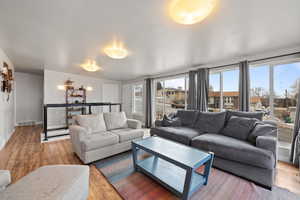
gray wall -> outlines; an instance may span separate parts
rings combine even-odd
[[[15,72],[16,94],[16,124],[21,125],[24,123],[30,122],[34,122],[41,123],[42,119],[43,91],[43,76],[34,74]]]

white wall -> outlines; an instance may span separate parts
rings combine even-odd
[[[33,122],[42,123],[42,118],[43,108],[42,110],[43,102],[43,88],[44,83],[43,76],[25,73],[16,72],[15,74],[16,94],[15,92],[16,98],[16,124],[20,124],[28,122]]]
[[[63,85],[67,79],[74,81],[74,86],[79,87],[82,85],[86,87],[89,86],[94,89],[91,91],[87,91],[87,102],[103,102],[104,100],[107,102],[117,102],[115,101],[121,102],[121,90],[120,88],[121,82],[117,81],[103,79],[99,79],[90,77],[67,73],[45,70],[44,73],[44,104],[55,103],[65,103],[65,92],[61,90],[58,90],[57,85]],[[56,109],[49,109],[48,114],[48,127],[59,127],[65,125],[65,109],[61,108]],[[103,94],[103,87],[108,84],[113,84],[118,91],[116,92],[111,91],[105,98],[103,97],[107,94]],[[120,99],[116,99],[115,94],[111,100],[112,93],[118,93],[117,97]],[[93,107],[93,113],[101,110]]]
[[[102,100],[103,102],[120,103],[120,86],[119,84],[109,83],[104,83],[102,87]],[[112,109],[113,112],[115,112],[119,111],[119,107],[115,106],[113,106]],[[109,110],[109,108],[108,107],[104,107],[103,110],[104,112],[108,112]]]
[[[2,149],[14,131],[15,117],[15,108],[14,106],[15,102],[14,91],[14,87],[13,85],[13,90],[11,94],[10,93],[10,98],[8,102],[7,99],[7,93],[4,93],[0,91],[0,149]],[[13,65],[9,59],[5,54],[1,48],[0,49],[0,68],[1,70],[3,66],[3,62],[6,62],[9,66],[9,67],[13,68]],[[0,80],[2,80],[1,77]]]

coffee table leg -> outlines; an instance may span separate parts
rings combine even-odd
[[[133,142],[132,144],[132,148],[133,162],[134,170],[137,171],[137,164],[136,166],[137,160],[137,148],[135,144]]]
[[[189,196],[190,187],[191,183],[192,175],[192,169],[190,168],[186,170],[186,174],[184,186],[182,199],[185,200],[187,200]]]
[[[204,185],[207,185],[208,181],[208,179],[211,169],[214,157],[214,153],[213,152],[209,152],[211,156],[211,158],[205,165],[205,169],[204,174],[206,181],[205,179]]]

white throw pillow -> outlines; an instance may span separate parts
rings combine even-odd
[[[106,124],[107,130],[111,130],[124,128],[128,128],[127,120],[125,112],[111,112],[107,113],[104,113],[104,119]]]
[[[103,113],[99,113],[101,114],[85,115],[80,115],[76,116],[76,120],[79,126],[81,126],[85,128],[89,134],[96,133],[102,133],[106,131],[107,130],[106,127],[103,116]]]

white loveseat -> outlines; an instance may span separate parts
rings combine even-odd
[[[72,145],[75,152],[78,156],[85,164],[117,154],[131,149],[131,141],[143,138],[144,132],[141,127],[141,122],[137,120],[127,119],[124,112],[112,112],[108,113],[102,113],[95,115],[79,115],[75,117],[75,121],[77,125],[73,125],[69,127],[71,138]]]

